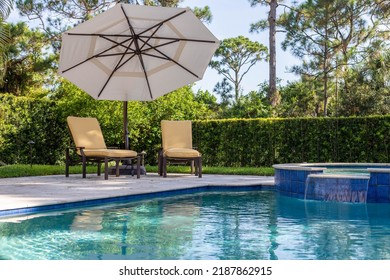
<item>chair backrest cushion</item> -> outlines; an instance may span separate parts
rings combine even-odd
[[[76,146],[77,147],[83,147],[87,149],[107,149],[104,139],[100,126],[96,118],[89,118],[75,117],[69,116],[67,119],[68,126]]]
[[[173,121],[161,120],[162,140],[162,145],[164,150],[172,148],[185,148],[192,149],[192,121]]]

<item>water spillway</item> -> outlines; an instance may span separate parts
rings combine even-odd
[[[303,163],[301,164],[282,164],[274,165],[275,171],[275,181],[276,189],[283,195],[305,199],[330,201],[360,203],[390,203],[390,164],[345,163],[323,163],[311,164]]]
[[[304,198],[307,199],[329,201],[360,203],[367,203],[367,198],[368,187],[370,176],[352,175],[346,175],[342,176],[338,175],[318,174],[307,176]]]

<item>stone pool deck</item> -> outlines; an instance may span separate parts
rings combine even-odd
[[[18,209],[22,209],[46,206],[47,205],[58,205],[83,201],[96,200],[134,195],[149,194],[168,191],[182,190],[200,187],[238,187],[255,186],[274,187],[274,177],[252,176],[218,175],[203,174],[203,178],[198,178],[194,176],[182,174],[169,174],[167,178],[163,178],[155,174],[151,173],[138,179],[134,176],[119,176],[121,177],[110,176],[108,180],[104,180],[103,176],[99,177],[95,175],[88,175],[86,179],[82,179],[80,175],[71,175],[68,178],[63,175],[30,177],[12,178],[0,179],[0,216],[18,215]]]

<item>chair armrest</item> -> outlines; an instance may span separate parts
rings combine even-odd
[[[85,149],[85,147],[79,147],[75,146],[71,145],[73,146],[69,146],[66,148],[69,152],[70,149],[75,150],[77,151],[78,149],[83,150],[81,149]]]
[[[84,153],[83,149],[85,149],[85,147],[80,147],[82,146],[78,147],[76,146],[75,148],[76,154],[79,149],[81,155],[84,156],[85,156]]]

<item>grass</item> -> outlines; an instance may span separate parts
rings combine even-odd
[[[55,165],[21,165],[12,165],[0,166],[0,178],[35,176],[56,175],[60,175],[65,174],[65,166]],[[203,166],[203,174],[237,175],[245,175],[268,176],[274,176],[274,169],[271,167],[215,167]],[[168,172],[177,173],[189,173],[191,169],[187,166],[173,166],[168,166]],[[72,174],[81,174],[81,165],[76,166],[71,166],[69,172]],[[146,166],[147,172],[157,173],[157,166]],[[96,173],[97,167],[92,165],[87,167],[87,173]]]

